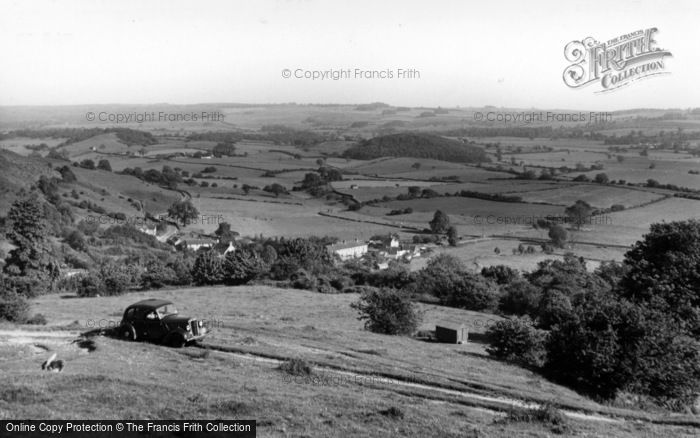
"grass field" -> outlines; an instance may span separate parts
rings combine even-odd
[[[391,209],[402,209],[410,207],[415,211],[432,212],[439,210],[452,215],[461,215],[473,217],[478,216],[484,217],[491,216],[505,217],[510,216],[526,216],[530,217],[537,216],[543,217],[547,215],[554,215],[563,213],[563,208],[556,206],[519,203],[501,202],[472,198],[458,197],[440,197],[436,198],[425,198],[402,201],[393,201],[386,203],[382,203],[380,206]]]
[[[45,143],[49,147],[54,147],[64,141],[66,139],[44,138],[30,138],[16,137],[14,138],[0,140],[0,149],[3,149],[11,151],[21,155],[28,155],[34,151],[25,147],[26,146],[38,146]],[[42,155],[48,154],[48,150],[42,150],[38,152]]]
[[[662,198],[663,196],[655,193],[616,187],[587,184],[561,187],[550,190],[541,190],[529,192],[519,192],[517,195],[522,197],[524,201],[531,202],[541,202],[569,206],[579,200],[587,202],[595,207],[602,208],[608,208],[616,204],[623,205],[626,207],[631,207],[651,202]]]
[[[276,236],[292,237],[311,236],[334,236],[344,239],[367,239],[376,234],[386,234],[392,232],[393,228],[372,224],[365,223],[349,222],[339,219],[320,216],[317,212],[328,210],[328,207],[317,201],[304,201],[303,205],[294,205],[284,204],[278,202],[301,202],[296,199],[244,197],[246,200],[235,199],[225,200],[206,197],[194,198],[192,202],[202,217],[219,218],[231,224],[233,229],[244,235],[252,236],[262,234],[269,237]],[[210,233],[218,227],[218,219],[211,222],[192,224],[185,228],[191,231],[198,230]],[[265,200],[271,202],[259,202]]]
[[[573,409],[616,416],[638,415],[628,411],[598,404],[526,370],[494,360],[485,355],[481,343],[458,345],[428,343],[410,338],[378,335],[365,332],[349,305],[357,295],[322,295],[309,292],[258,287],[216,287],[140,292],[117,297],[67,299],[53,294],[34,301],[32,310],[46,315],[49,326],[40,330],[27,328],[0,341],[2,371],[11,378],[0,381],[0,418],[42,418],[109,419],[256,418],[260,436],[424,436],[447,437],[543,436],[553,433],[547,425],[506,421],[503,404],[516,399],[549,401]],[[76,333],[100,322],[117,321],[126,305],[153,295],[175,301],[181,312],[210,320],[215,326],[206,343],[256,355],[250,356],[193,348],[177,349],[94,337],[91,351],[70,343]],[[598,421],[578,418],[566,419],[570,436],[693,436],[693,427],[655,425],[636,421]],[[477,333],[499,317],[421,304],[425,313],[423,328],[432,328],[435,322],[449,318],[465,322]],[[294,380],[277,368],[277,361],[258,356],[302,358],[313,365],[312,377],[323,378],[330,384],[314,384],[301,378]],[[42,373],[39,365],[54,350],[65,363],[64,373]],[[437,391],[434,385],[443,385],[473,396],[463,396]],[[426,384],[411,387],[395,383],[388,376]],[[340,380],[334,367],[340,367],[356,376]],[[14,327],[1,326],[6,336]],[[402,415],[388,415],[389,407]]]

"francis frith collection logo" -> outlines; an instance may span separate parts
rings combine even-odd
[[[565,57],[571,64],[564,70],[563,79],[566,85],[571,88],[579,88],[599,82],[601,88],[597,93],[613,91],[640,79],[662,74],[667,74],[664,58],[672,56],[671,52],[658,47],[654,38],[658,28],[649,28],[622,35],[604,42],[600,42],[591,37],[580,40],[572,41],[565,46]]]

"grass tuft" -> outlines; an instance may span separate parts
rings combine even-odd
[[[398,419],[402,419],[405,417],[405,413],[399,408],[393,406],[379,412],[380,414],[389,418],[397,420]]]
[[[312,365],[303,359],[297,358],[292,358],[282,363],[279,367],[279,369],[291,375],[303,376],[307,376],[312,374],[313,370]]]
[[[509,411],[506,417],[502,421],[506,423],[527,423],[540,424],[549,427],[552,432],[559,434],[565,433],[569,428],[566,418],[560,410],[550,403],[546,403],[536,408],[522,408],[512,407]]]

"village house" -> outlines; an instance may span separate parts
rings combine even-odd
[[[175,242],[175,246],[179,248],[186,248],[195,252],[203,248],[211,249],[217,242],[212,239],[199,239],[194,238],[190,239],[181,239]]]
[[[347,243],[343,241],[343,242],[327,246],[327,249],[331,255],[336,254],[340,259],[344,261],[353,258],[359,258],[368,253],[368,243],[361,242],[357,241]]]
[[[157,235],[157,227],[158,226],[154,225],[151,227],[147,225],[139,227],[139,231],[143,233],[148,235],[155,236]]]

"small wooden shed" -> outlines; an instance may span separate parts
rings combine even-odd
[[[460,344],[468,342],[468,329],[464,324],[446,321],[443,321],[436,324],[435,332],[438,342]]]

